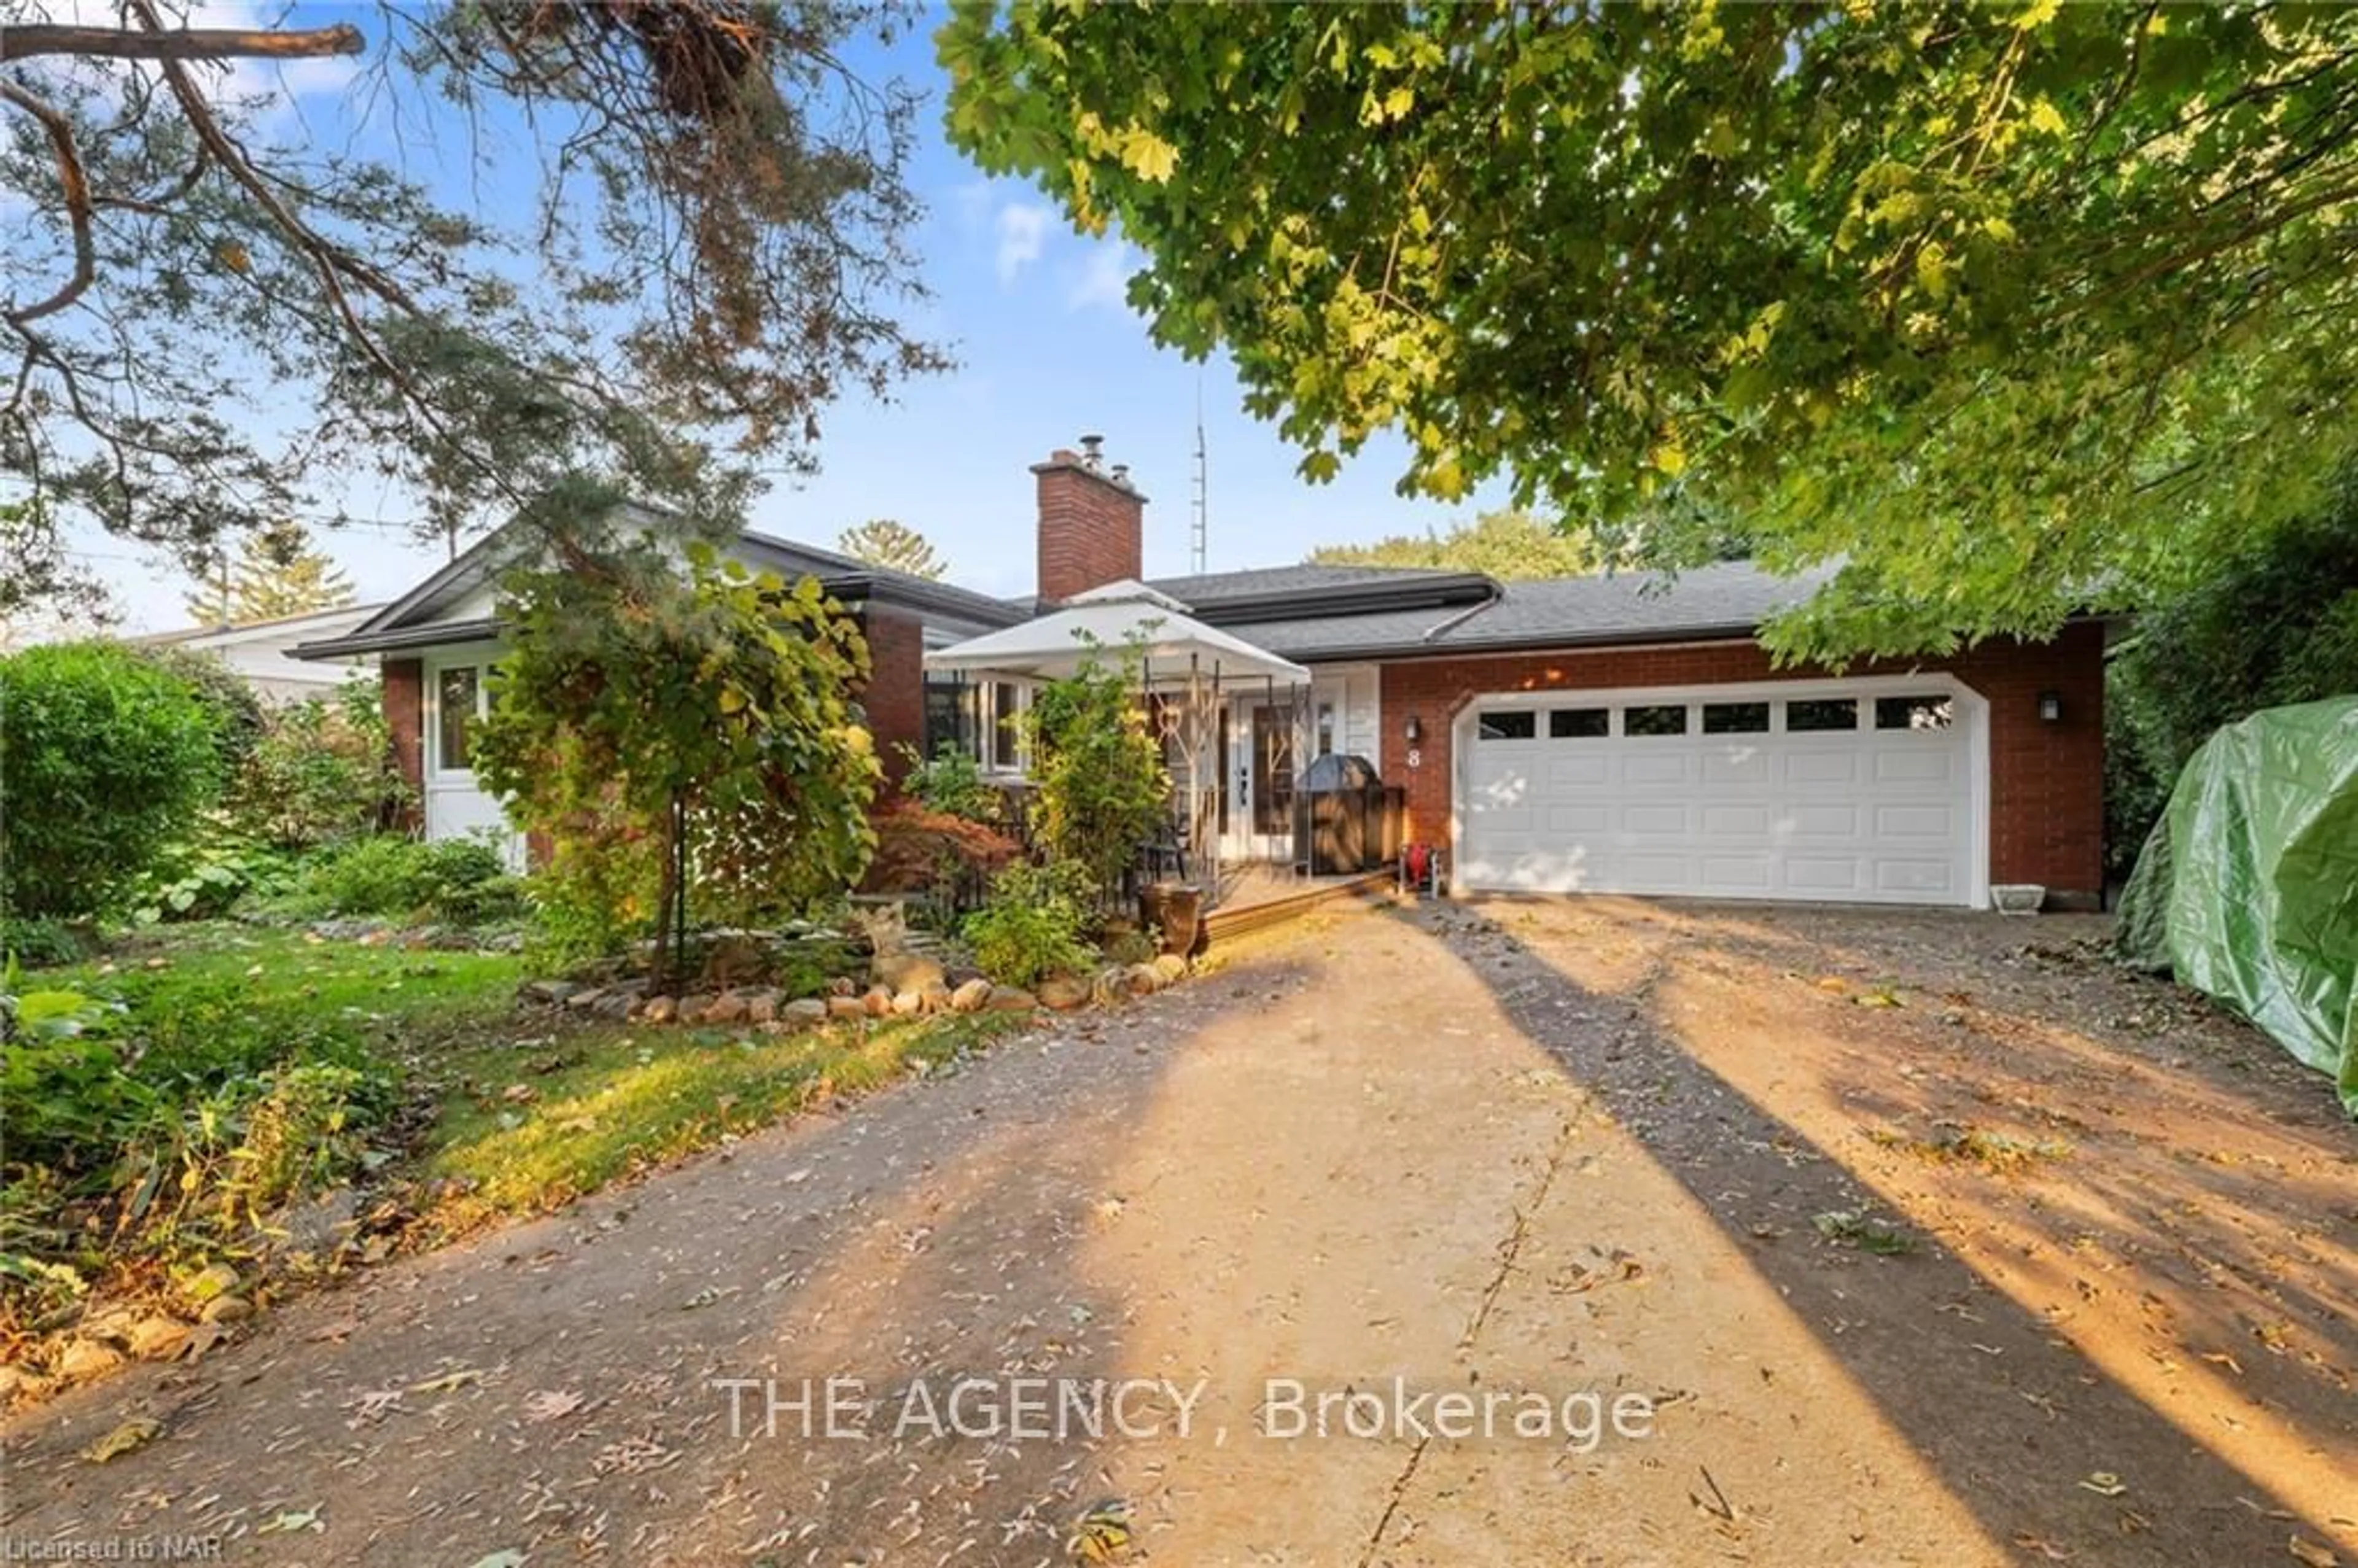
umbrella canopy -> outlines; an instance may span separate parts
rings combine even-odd
[[[1093,657],[1102,662],[1134,648],[1144,659],[1143,677],[1150,690],[1186,686],[1191,677],[1303,685],[1312,678],[1306,669],[1190,616],[1184,604],[1133,580],[1122,580],[1080,594],[1052,613],[925,654],[925,664],[929,671],[997,674],[1053,680],[1068,677]]]

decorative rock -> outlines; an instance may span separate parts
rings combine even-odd
[[[809,1027],[825,1022],[829,1012],[829,1004],[825,999],[806,998],[786,1002],[779,1011],[779,1022],[793,1027]]]
[[[1129,967],[1125,973],[1127,986],[1132,995],[1141,997],[1152,994],[1163,989],[1166,983],[1159,969],[1152,963],[1140,963]]]
[[[619,989],[609,989],[597,1002],[592,1010],[598,1017],[619,1022],[628,1019],[637,1002],[637,997]]]
[[[681,998],[676,1015],[678,1022],[684,1024],[700,1023],[708,1021],[708,1013],[718,999],[712,993],[698,993]]]
[[[678,1008],[677,999],[667,996],[656,996],[644,1000],[639,1015],[644,1022],[652,1025],[669,1024],[676,1019]]]
[[[709,1024],[731,1024],[743,1022],[749,1017],[750,1006],[748,999],[741,993],[731,991],[719,996],[703,1011],[700,1022]]]
[[[1175,983],[1185,976],[1187,969],[1187,960],[1184,956],[1174,953],[1165,953],[1154,959],[1152,966],[1166,985]]]
[[[1117,964],[1099,970],[1089,981],[1089,998],[1100,1007],[1112,1007],[1128,999],[1130,993],[1127,968]]]
[[[528,982],[524,989],[525,1000],[546,1005],[557,1005],[564,1002],[581,988],[570,982],[554,979],[542,979]]]
[[[129,1350],[134,1357],[147,1360],[168,1360],[177,1357],[187,1346],[191,1332],[189,1325],[159,1313],[141,1320],[130,1336]]]
[[[286,1246],[301,1252],[324,1252],[347,1238],[358,1221],[360,1207],[359,1195],[348,1185],[329,1191],[287,1212],[280,1223],[287,1235]]]
[[[564,1005],[571,1009],[586,1011],[596,1005],[606,994],[600,987],[569,989],[564,999]]]
[[[831,996],[850,997],[858,993],[859,989],[854,981],[848,976],[838,976],[829,980],[829,989]]]
[[[781,997],[775,990],[760,990],[751,993],[746,1000],[746,1016],[749,1022],[759,1024],[773,1022],[778,1016]]]
[[[865,1010],[870,1016],[876,1017],[890,1016],[892,1011],[893,993],[886,988],[880,985],[871,988],[863,999]]]
[[[861,998],[841,995],[830,997],[826,1003],[827,1016],[834,1020],[860,1019],[868,1015],[867,1006]]]
[[[983,1005],[985,1011],[1029,1011],[1041,1004],[1032,992],[1017,988],[994,986],[990,990]]]
[[[923,1009],[926,1013],[936,1013],[948,1011],[951,992],[946,982],[936,982],[920,988],[918,992]]]
[[[1071,1011],[1086,1005],[1090,999],[1091,988],[1089,983],[1073,977],[1061,975],[1049,978],[1041,985],[1038,994],[1040,1003],[1056,1011]]]
[[[988,979],[979,978],[965,981],[949,993],[948,1005],[951,1011],[962,1013],[969,1013],[980,1011],[989,1003],[993,994],[993,987]]]
[[[903,950],[878,953],[872,961],[871,971],[876,981],[898,991],[921,991],[926,985],[946,983],[946,971],[939,961],[924,954]]]
[[[200,1314],[200,1321],[208,1325],[243,1321],[253,1314],[254,1307],[245,1298],[232,1294],[222,1296],[207,1303]]]
[[[924,1011],[925,1004],[923,996],[915,990],[902,990],[892,997],[890,1005],[892,1015],[902,1017],[913,1017]]]
[[[107,1345],[90,1339],[77,1338],[69,1344],[61,1355],[55,1369],[59,1377],[70,1379],[94,1378],[112,1371],[123,1364],[124,1356]]]

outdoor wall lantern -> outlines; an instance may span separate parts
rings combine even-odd
[[[1405,740],[1412,744],[1419,743],[1422,737],[1421,719],[1417,715],[1412,714],[1406,719],[1405,730]]]
[[[2041,721],[2047,723],[2058,723],[2061,717],[2062,706],[2060,693],[2052,690],[2039,692],[2038,699],[2038,713]]]

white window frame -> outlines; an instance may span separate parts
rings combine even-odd
[[[451,766],[445,762],[442,745],[442,683],[445,674],[457,671],[472,671],[475,682],[475,721],[479,724],[488,716],[491,656],[479,659],[436,661],[427,664],[424,699],[424,747],[428,775],[454,781],[472,779],[471,766]]]
[[[1035,697],[1037,682],[1017,677],[989,676],[976,683],[976,717],[975,749],[978,766],[985,775],[1001,780],[1027,779],[1032,760],[1030,739],[1020,729],[1015,735],[1015,763],[1011,767],[997,761],[1001,718],[1012,718],[1028,712]],[[1002,716],[998,709],[998,697],[1001,687],[1011,687],[1016,700],[1013,713]]]

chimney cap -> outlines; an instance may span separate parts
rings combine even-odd
[[[1094,468],[1100,462],[1105,437],[1097,433],[1082,434],[1078,438],[1083,450],[1085,461]]]

